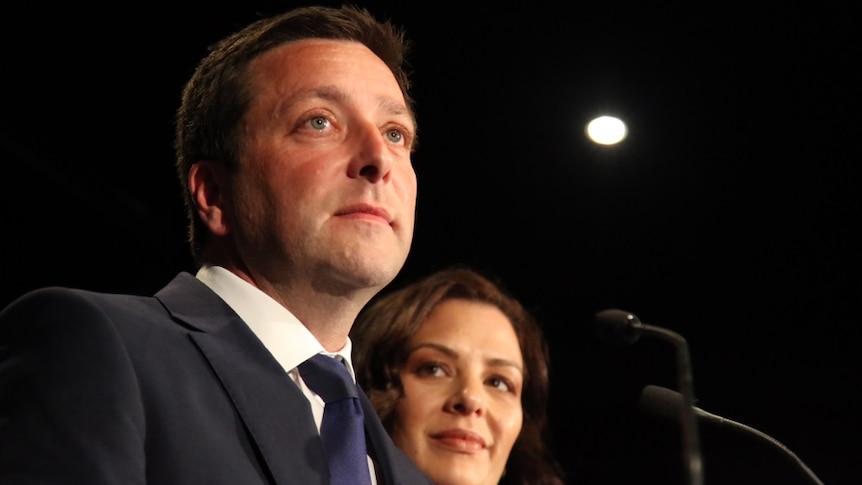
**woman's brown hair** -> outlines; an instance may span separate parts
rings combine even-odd
[[[460,266],[454,266],[439,271],[395,291],[380,295],[361,311],[350,334],[353,345],[353,360],[358,382],[369,397],[386,429],[391,433],[396,420],[395,407],[404,394],[398,373],[406,361],[406,346],[410,338],[424,322],[433,308],[444,300],[455,299],[483,302],[499,308],[512,324],[518,339],[525,366],[524,385],[521,400],[524,416],[522,429],[507,460],[506,471],[499,484],[536,485],[563,485],[562,471],[550,452],[547,409],[549,390],[549,350],[541,328],[530,313],[500,284],[472,269]]]

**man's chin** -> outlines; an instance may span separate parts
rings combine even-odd
[[[354,257],[340,261],[332,267],[328,273],[334,275],[333,282],[338,288],[338,292],[349,293],[367,291],[372,295],[378,292],[393,281],[403,266],[403,262],[395,261],[383,261],[378,257],[368,256],[364,258]]]

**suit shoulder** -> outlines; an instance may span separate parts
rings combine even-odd
[[[0,312],[0,332],[23,330],[25,326],[28,331],[47,331],[63,333],[65,328],[74,327],[76,333],[88,327],[98,326],[98,322],[105,322],[113,320],[119,315],[141,314],[145,307],[158,307],[154,298],[131,295],[102,293],[79,289],[60,287],[45,287],[28,292],[13,301]]]

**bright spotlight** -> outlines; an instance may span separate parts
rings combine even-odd
[[[590,139],[596,143],[604,145],[613,145],[622,141],[627,136],[627,128],[624,122],[618,118],[611,116],[601,116],[589,122],[586,129],[587,134]]]

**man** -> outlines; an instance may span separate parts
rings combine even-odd
[[[403,59],[407,46],[401,31],[360,9],[309,7],[258,21],[214,45],[185,87],[176,122],[177,167],[189,210],[191,248],[199,267],[197,274],[181,273],[153,297],[110,295],[63,288],[39,289],[20,298],[0,313],[0,483],[181,484],[330,483],[330,471],[319,431],[326,406],[297,367],[319,353],[340,356],[351,370],[349,330],[360,309],[401,271],[412,241],[417,182],[410,158],[417,132]],[[430,483],[389,440],[365,395],[360,392],[371,484]]]

